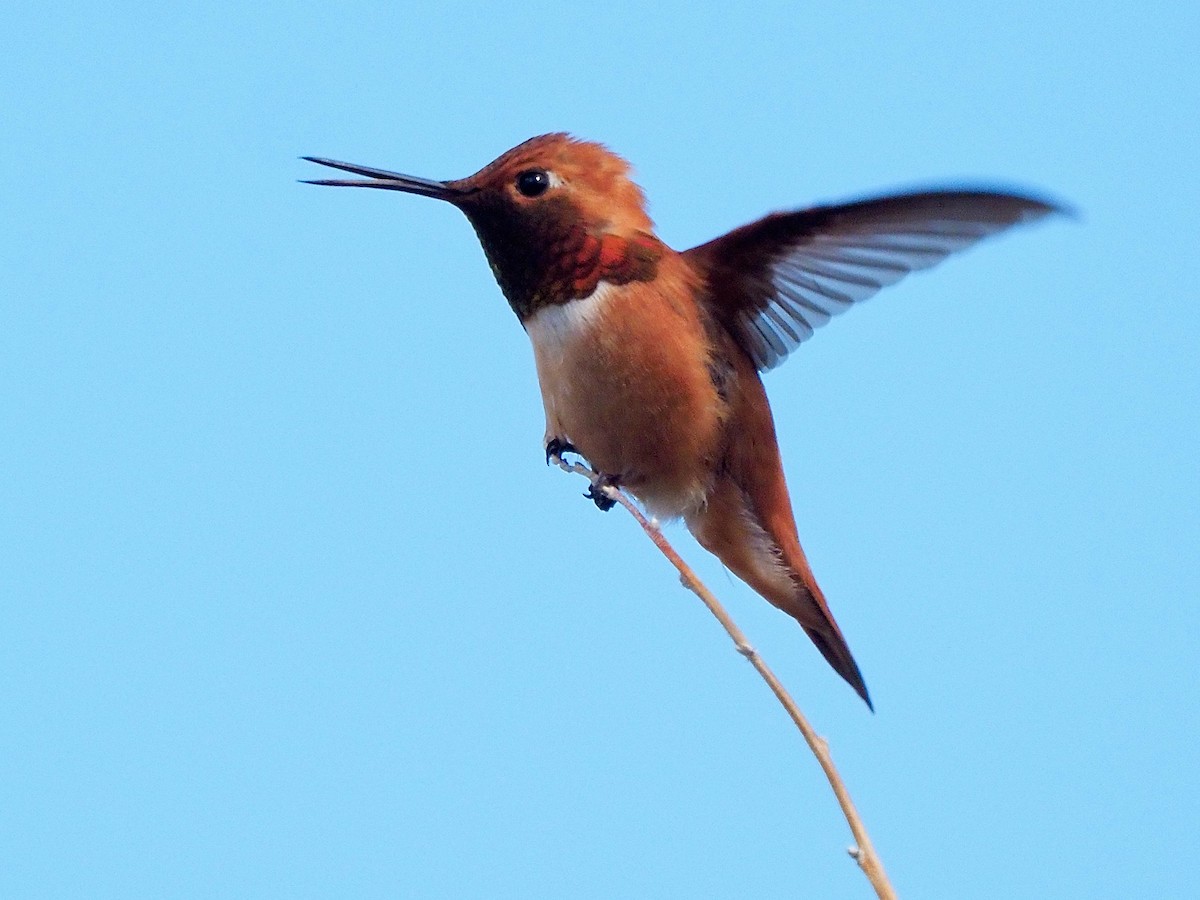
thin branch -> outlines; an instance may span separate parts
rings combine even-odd
[[[836,797],[852,833],[856,846],[848,851],[867,877],[880,900],[895,900],[897,895],[891,885],[846,787],[833,762],[827,741],[816,733],[789,694],[721,604],[663,536],[656,522],[650,521],[625,493],[614,487],[603,483],[597,473],[578,463],[569,463],[554,455],[551,459],[565,471],[586,476],[595,488],[623,506],[635,519],[658,549],[678,570],[684,585],[699,597],[732,639],[738,652],[748,659],[784,708],[802,735],[821,767]]]

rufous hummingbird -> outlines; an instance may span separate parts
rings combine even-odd
[[[546,417],[546,459],[571,451],[584,457],[606,482],[629,490],[659,519],[682,518],[696,539],[760,595],[797,620],[828,662],[871,707],[866,684],[800,546],[771,413],[759,372],[772,368],[831,318],[915,270],[924,269],[1006,227],[1042,218],[1058,207],[1034,197],[983,190],[923,191],[771,214],[685,252],[674,251],[657,237],[627,163],[603,146],[556,132],[525,141],[468,178],[442,182],[310,156],[309,161],[362,176],[365,180],[316,180],[308,183],[401,191],[447,201],[461,210],[474,227],[500,288],[531,340]],[[603,491],[588,494],[603,509],[613,504]]]

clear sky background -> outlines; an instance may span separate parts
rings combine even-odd
[[[900,894],[912,898],[1181,897],[1193,894],[1200,815],[1198,602],[1200,75],[1197,4],[778,4],[716,12],[679,5],[150,4],[14,5],[0,62],[0,889],[2,897],[869,897],[869,887],[844,852],[851,839],[816,765],[762,683],[623,512],[602,515],[580,496],[585,484],[542,464],[542,414],[528,342],[495,285],[468,224],[453,208],[411,196],[303,187],[309,153],[440,178],[467,175],[525,137],[557,129],[604,141],[634,162],[664,241],[686,248],[769,211],[919,184],[997,183],[1025,186],[1070,201],[1082,216],[1015,232],[909,279],[829,326],[767,378],[804,545],[877,701],[873,717],[794,625],[707,558],[679,526],[669,530],[828,738]]]

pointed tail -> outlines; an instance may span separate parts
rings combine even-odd
[[[687,517],[688,527],[704,547],[719,557],[728,568],[771,603],[796,619],[833,669],[848,682],[873,711],[873,705],[861,673],[813,575],[799,543],[782,473],[780,468],[775,477],[766,482],[752,483],[757,490],[747,490],[727,474],[713,485],[704,507]],[[769,481],[778,481],[774,490]]]
[[[874,708],[869,693],[858,666],[853,657],[846,642],[839,633],[833,638],[826,634],[809,627],[803,627],[806,633],[835,671],[845,679],[874,713]],[[836,628],[836,623],[830,618],[830,623]]]
[[[778,487],[773,491],[763,491],[771,501],[764,507],[759,507],[762,525],[778,553],[778,560],[787,571],[796,589],[792,596],[779,603],[770,596],[766,598],[795,618],[832,668],[851,686],[874,713],[874,708],[861,672],[816,580],[799,541],[781,465],[775,479]]]

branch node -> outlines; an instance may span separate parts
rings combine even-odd
[[[735,645],[737,652],[749,660],[753,659],[756,655],[756,651],[750,644],[743,642],[737,642]]]

